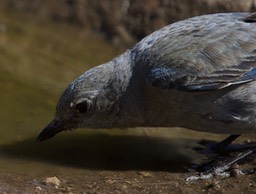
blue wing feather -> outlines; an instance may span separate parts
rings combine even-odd
[[[256,67],[253,68],[249,71],[244,74],[239,80],[242,81],[251,80],[255,80],[256,78]]]
[[[235,76],[233,77],[229,75],[222,74],[221,73],[219,77],[214,74],[213,73],[214,77],[210,75],[206,77],[198,77],[190,75],[183,76],[181,77],[177,77],[177,75],[175,71],[168,67],[162,66],[163,67],[159,67],[151,68],[151,69],[148,74],[147,78],[147,82],[153,86],[160,87],[158,88],[165,89],[170,89],[175,88],[180,90],[191,91],[206,91],[219,89],[227,87],[233,85],[240,84],[256,80],[256,67],[253,68],[249,71],[239,76]]]
[[[256,80],[256,14],[240,13],[232,14],[203,16],[189,20],[181,21],[166,27],[162,30],[156,32],[142,41],[139,48],[147,46],[148,50],[143,52],[143,57],[149,57],[150,67],[147,76],[147,82],[153,86],[165,89],[175,88],[180,90],[193,91],[203,91],[220,89],[232,85],[241,84]]]

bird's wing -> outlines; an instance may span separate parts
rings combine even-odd
[[[159,38],[145,38],[144,43],[153,39],[155,40],[150,49],[150,68],[147,75],[147,80],[150,85],[164,89],[176,88],[176,89],[192,91],[200,91],[220,89],[232,85],[256,80],[256,13],[252,14],[240,13],[234,13],[232,14],[221,14],[201,16],[173,24],[162,30],[164,35]]]

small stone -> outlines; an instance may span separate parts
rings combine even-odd
[[[231,166],[230,176],[232,177],[236,177],[244,173],[240,170],[240,166],[236,163]]]
[[[221,188],[220,183],[219,185],[219,181],[217,181],[213,183],[213,189],[218,190],[222,189]]]
[[[54,186],[55,188],[59,188],[61,184],[61,182],[55,175],[54,177],[50,177],[46,178],[45,183],[47,186]]]
[[[74,188],[71,187],[68,187],[67,186],[66,191],[70,191]]]
[[[116,182],[114,180],[110,179],[106,180],[106,183],[109,184],[114,184]]]
[[[251,183],[250,182],[249,187],[256,187],[256,183]]]
[[[37,186],[36,189],[37,190],[41,191],[43,189],[39,186]]]
[[[241,167],[236,163],[234,164],[233,164],[231,168],[234,169],[239,169]]]
[[[139,171],[141,172],[138,172],[138,174],[144,177],[153,177],[153,175],[151,173],[143,171]]]
[[[231,177],[238,177],[239,175],[243,175],[244,173],[239,169],[231,169],[230,174]]]
[[[131,184],[131,182],[127,180],[123,181],[128,184]]]
[[[88,189],[92,189],[93,187],[93,185],[89,184],[87,186]]]
[[[127,190],[128,186],[126,185],[122,185],[121,188],[123,190]]]

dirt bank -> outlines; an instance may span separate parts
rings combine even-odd
[[[239,0],[193,0],[195,1],[187,0],[174,1],[172,0],[107,0],[103,1],[97,0],[92,1],[88,0],[71,0],[67,1],[57,0],[39,0],[35,1],[25,0],[22,1],[18,0],[2,0],[0,3],[2,9],[16,10],[24,12],[29,12],[45,18],[49,18],[58,22],[70,23],[91,31],[101,31],[108,39],[117,44],[125,44],[129,46],[140,39],[163,26],[181,19],[207,13],[238,11],[251,11],[256,10],[256,0],[250,0],[243,1]]]

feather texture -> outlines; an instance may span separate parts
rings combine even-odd
[[[146,54],[150,56],[150,66],[147,77],[148,83],[156,87],[167,89],[175,88],[181,90],[194,91],[217,90],[231,85],[249,82],[256,79],[256,14],[238,13],[226,14],[224,18],[222,14],[210,15],[206,15],[193,18],[175,23],[167,27],[168,29],[163,29],[161,37],[152,42],[151,48],[147,50]],[[141,42],[148,42],[147,38]],[[169,33],[164,33],[165,30]]]

